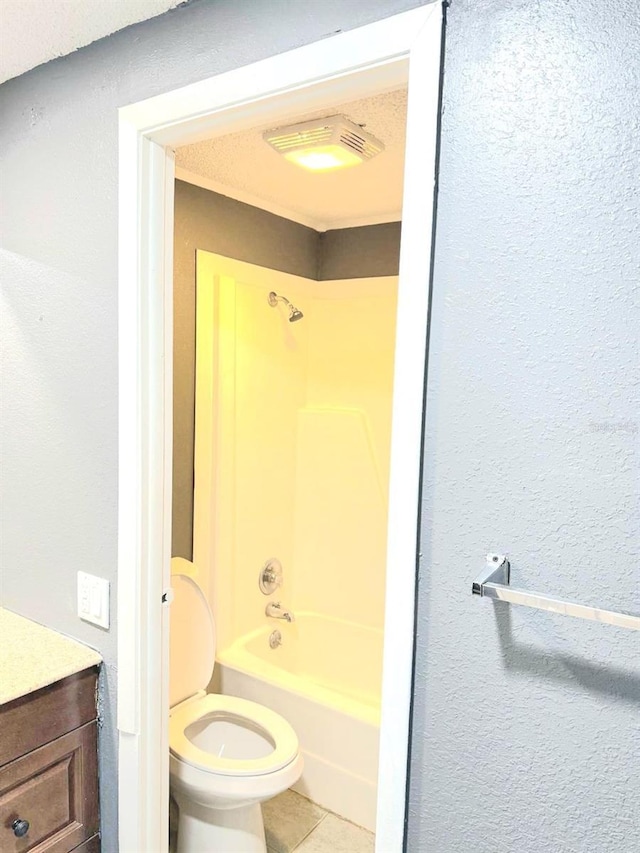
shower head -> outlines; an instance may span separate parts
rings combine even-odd
[[[286,297],[279,295],[273,291],[268,294],[268,302],[271,307],[276,307],[279,301],[285,302],[289,310],[289,322],[295,322],[303,318],[303,313],[290,302]]]

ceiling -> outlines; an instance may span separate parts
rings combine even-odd
[[[0,0],[0,84],[52,59],[65,55],[132,24],[157,16],[181,4],[182,0]]]
[[[355,167],[329,172],[309,172],[285,160],[262,139],[262,132],[273,127],[273,123],[250,130],[219,137],[180,148],[176,152],[176,177],[262,208],[322,231],[338,228],[399,220],[401,213],[407,96],[405,88],[364,99],[337,105],[328,110],[300,115],[289,124],[338,113],[361,125],[385,144],[385,150],[371,160]]]

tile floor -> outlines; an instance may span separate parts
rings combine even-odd
[[[295,792],[289,790],[262,805],[268,853],[342,853],[374,853],[374,834],[318,806]],[[170,850],[175,851],[175,828],[177,812],[173,803],[170,812]]]
[[[262,805],[267,845],[269,853],[347,853],[374,853],[374,834],[318,806],[295,792],[289,790]]]

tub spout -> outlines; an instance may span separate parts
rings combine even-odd
[[[265,614],[269,617],[278,619],[282,619],[290,623],[295,622],[295,615],[290,611],[284,610],[280,602],[270,602],[266,605]]]

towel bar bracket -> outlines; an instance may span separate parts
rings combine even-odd
[[[511,567],[506,555],[491,553],[487,555],[485,570],[472,582],[472,594],[556,613],[604,623],[640,631],[640,615],[626,612],[617,612],[597,607],[568,602],[545,595],[511,587]]]
[[[490,583],[505,585],[510,585],[510,564],[505,555],[491,553],[486,556],[486,569],[474,581],[472,587],[472,593],[481,596],[485,595],[485,584]]]

